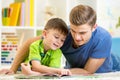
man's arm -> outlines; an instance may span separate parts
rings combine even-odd
[[[73,73],[71,74],[91,74],[95,73],[100,66],[104,63],[105,59],[105,58],[96,59],[94,58],[89,58],[84,68],[85,69],[79,68],[72,68],[69,70]]]
[[[28,55],[29,53],[29,47],[31,43],[41,38],[40,37],[39,35],[38,37],[36,37],[26,40],[25,44],[24,42],[22,46],[20,46],[16,54],[16,56],[11,66],[10,71],[13,71],[15,74],[17,70],[20,65]],[[9,73],[9,72],[8,71],[8,73]]]

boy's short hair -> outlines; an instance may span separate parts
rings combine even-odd
[[[47,30],[51,29],[58,30],[61,34],[66,35],[68,34],[68,28],[66,24],[62,19],[58,18],[52,18],[49,20],[48,21],[46,24],[44,29]]]
[[[71,10],[70,15],[70,23],[77,26],[85,24],[87,24],[93,27],[95,25],[96,21],[96,13],[90,6],[84,5],[79,5],[75,7]]]

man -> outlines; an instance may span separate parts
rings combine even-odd
[[[65,57],[67,62],[66,64],[66,68],[69,68],[73,75],[74,74],[84,74],[101,73],[108,72],[112,71],[112,66],[110,50],[111,50],[111,43],[112,43],[110,34],[105,30],[102,28],[97,26],[96,23],[96,12],[90,7],[86,5],[78,5],[71,10],[70,15],[70,33],[69,33],[63,46],[61,49]],[[20,64],[24,60],[26,56],[28,56],[29,45],[33,42],[41,38],[39,37],[35,37],[37,38],[30,39],[19,49],[16,57],[11,68],[10,67],[10,71],[15,73]],[[8,73],[10,72],[5,72]]]
[[[62,48],[61,48],[65,57],[67,61],[67,67],[70,68],[71,72],[75,74],[86,73],[99,73],[108,72],[112,70],[111,54],[110,53],[111,47],[111,43],[112,43],[110,34],[105,30],[102,28],[97,26],[96,23],[96,14],[94,10],[91,7],[83,5],[78,5],[71,10],[70,15],[70,33],[67,38]]]

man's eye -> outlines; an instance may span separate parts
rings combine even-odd
[[[76,32],[72,30],[71,30],[74,34]]]
[[[82,35],[83,35],[86,33],[84,32],[79,33]]]

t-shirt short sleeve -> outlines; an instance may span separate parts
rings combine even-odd
[[[111,47],[112,43],[111,37],[107,37],[97,42],[97,44],[94,48],[93,52],[90,56],[90,57],[95,58],[105,58],[109,56],[110,54]]]
[[[60,68],[61,66],[61,61],[62,51],[60,49],[56,49],[58,50],[52,51],[52,53],[49,65],[51,67]]]
[[[41,58],[39,50],[39,45],[40,41],[37,41],[33,43],[30,45],[29,57],[29,61],[34,60],[39,60],[40,62]]]

